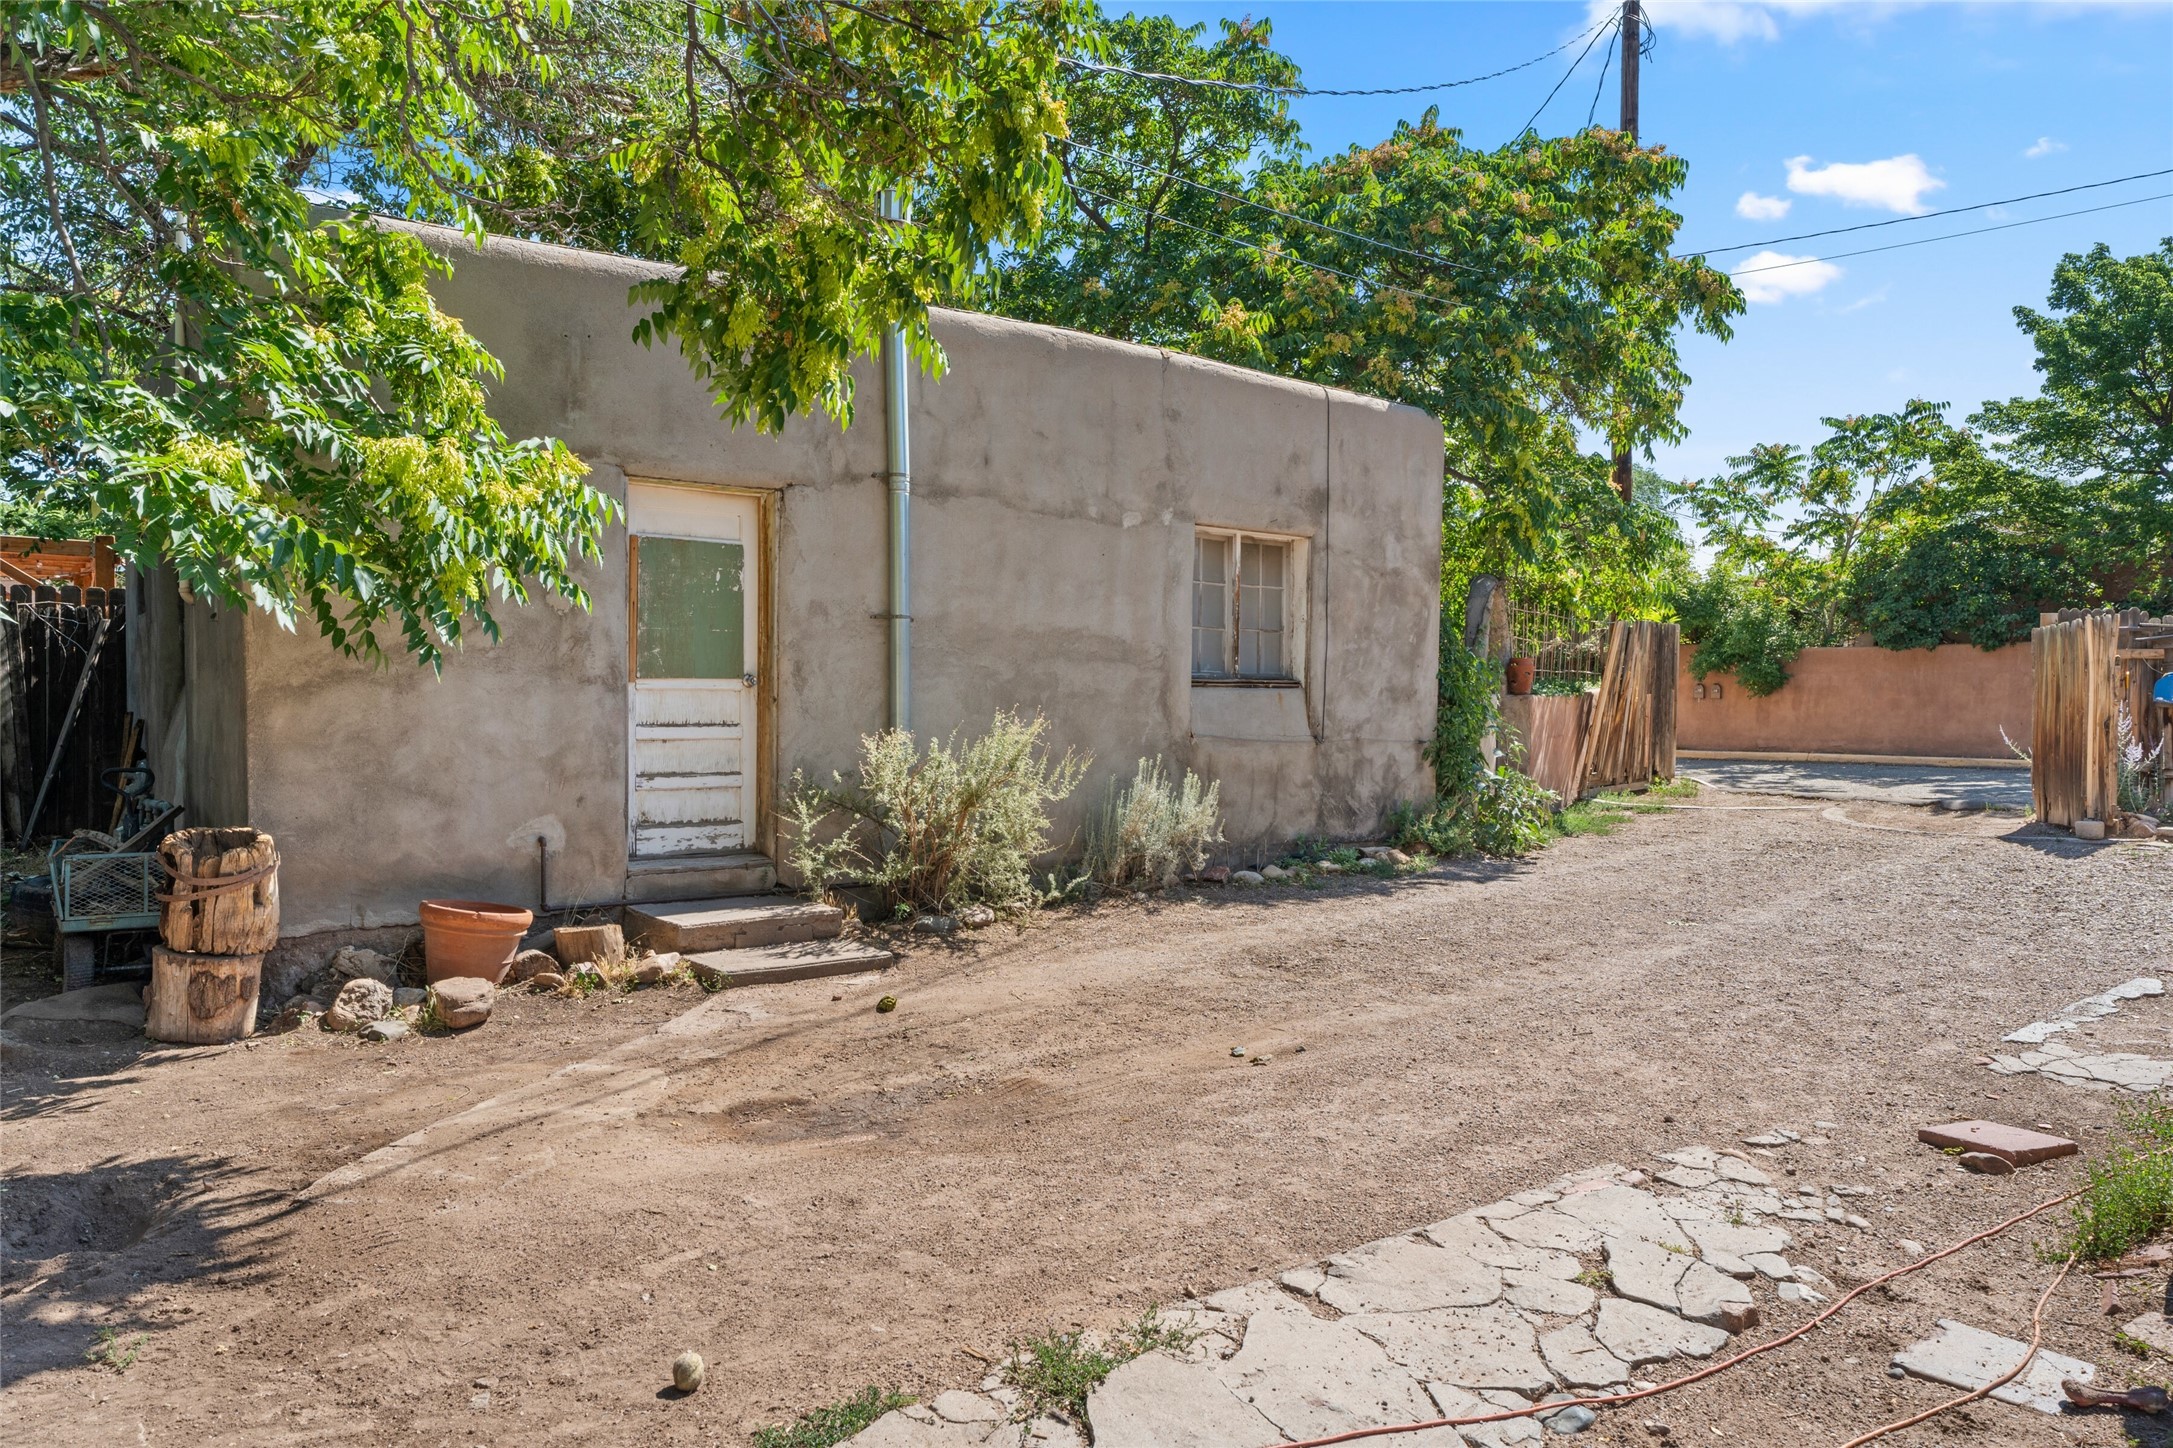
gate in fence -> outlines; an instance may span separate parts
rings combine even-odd
[[[1500,698],[1507,749],[1504,763],[1530,776],[1566,804],[1591,792],[1674,779],[1676,762],[1676,694],[1680,629],[1674,624],[1619,619],[1594,623],[1522,604],[1497,579],[1475,579],[1467,609],[1466,646],[1503,660],[1518,656],[1532,662],[1533,693]]]
[[[2126,815],[2163,802],[2167,788],[2167,709],[2153,700],[2158,680],[2173,672],[2173,616],[2153,619],[2134,609],[2124,612],[2069,612],[2047,615],[2032,633],[2034,696],[2031,749],[2032,786],[2036,812],[2041,823],[2072,829],[2081,820],[2100,821],[2115,833]]]
[[[15,583],[0,608],[0,821],[9,839],[20,842],[84,829],[111,830],[116,807],[116,794],[99,779],[104,772],[128,764],[134,747],[127,715],[126,594],[121,588]]]

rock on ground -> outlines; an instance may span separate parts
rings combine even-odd
[[[489,1016],[494,1003],[495,991],[490,981],[472,977],[451,977],[434,983],[430,988],[435,1013],[439,1022],[449,1028],[462,1029],[482,1024]]]
[[[509,967],[509,978],[516,983],[528,982],[541,973],[559,973],[560,963],[553,953],[538,949],[524,949],[516,954]]]
[[[323,1017],[323,1029],[334,1031],[353,1031],[390,1014],[394,1008],[392,987],[379,979],[365,976],[349,980],[340,990]]]
[[[390,986],[398,986],[401,963],[394,957],[362,947],[344,947],[335,953],[328,964],[333,974],[345,979],[365,978],[378,980]]]

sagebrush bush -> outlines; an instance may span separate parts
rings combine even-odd
[[[1005,712],[997,715],[987,733],[961,742],[957,735],[921,746],[910,732],[894,730],[864,737],[854,780],[833,773],[831,786],[816,786],[796,772],[785,805],[793,840],[787,859],[815,895],[846,878],[856,878],[917,909],[942,912],[977,902],[1003,911],[1024,908],[1036,900],[1029,872],[1032,860],[1050,850],[1048,806],[1071,795],[1088,761],[1069,752],[1051,761],[1044,744],[1049,722]]]
[[[1223,839],[1219,806],[1219,783],[1203,782],[1187,768],[1181,781],[1173,784],[1160,757],[1141,760],[1129,785],[1112,779],[1104,803],[1090,823],[1082,869],[1096,882],[1110,888],[1133,886],[1168,888],[1206,864],[1210,847]]]

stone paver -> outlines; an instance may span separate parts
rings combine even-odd
[[[2163,1312],[2149,1312],[2132,1319],[2122,1329],[2124,1334],[2157,1352],[2173,1358],[2173,1324]]]
[[[1556,1316],[1582,1316],[1592,1311],[1598,1298],[1595,1290],[1577,1282],[1538,1272],[1503,1272],[1504,1301],[1524,1311]]]
[[[1215,1371],[1234,1396],[1249,1404],[1291,1439],[1324,1436],[1356,1428],[1418,1421],[1434,1415],[1419,1380],[1391,1361],[1379,1343],[1344,1321],[1325,1320],[1295,1306],[1255,1313],[1247,1324],[1243,1348]]]
[[[1723,1222],[1688,1221],[1683,1226],[1706,1262],[1721,1271],[1737,1277],[1747,1277],[1757,1270],[1752,1258],[1766,1254],[1779,1254],[1787,1249],[1791,1239],[1786,1231],[1775,1227],[1739,1225]]]
[[[1938,1321],[1939,1334],[1896,1353],[1893,1362],[1915,1376],[1965,1389],[1980,1388],[2014,1367],[2030,1349],[2026,1343],[1996,1335],[1948,1318]],[[1990,1393],[1993,1398],[2058,1416],[2063,1410],[2064,1396],[2059,1385],[2062,1380],[2071,1378],[2087,1384],[2095,1380],[2095,1365],[2040,1349],[2022,1376]]]
[[[1608,1269],[1613,1289],[1623,1297],[1674,1313],[1678,1310],[1677,1285],[1694,1258],[1650,1242],[1634,1238],[1614,1238],[1605,1243]]]
[[[2173,1060],[2126,1052],[2092,1052],[2054,1038],[2118,1012],[2124,1003],[2165,995],[2165,984],[2156,977],[2135,977],[2098,994],[2070,1004],[2051,1020],[2034,1022],[2004,1036],[2004,1042],[2033,1047],[2014,1053],[1994,1053],[1986,1063],[1995,1073],[2010,1075],[2037,1073],[2055,1081],[2091,1090],[2123,1090],[2139,1095],[2173,1089]]]
[[[1759,1293],[1802,1304],[1825,1300],[1808,1285],[1826,1279],[1781,1255],[1796,1245],[1788,1230],[1756,1218],[1798,1219],[1828,1227],[1868,1224],[1845,1209],[1869,1187],[1774,1187],[1772,1175],[1734,1150],[1692,1144],[1660,1155],[1670,1168],[1649,1181],[1644,1172],[1607,1163],[1414,1230],[1163,1309],[1162,1319],[1198,1334],[1186,1350],[1149,1354],[1119,1367],[1088,1401],[1093,1442],[1102,1448],[1244,1448],[1395,1423],[1531,1408],[1543,1399],[1621,1387],[1641,1364],[1710,1357],[1758,1313]],[[888,1415],[851,1442],[858,1448],[962,1448],[1017,1433],[1014,1393],[993,1376],[975,1393],[956,1391]],[[1413,1448],[1519,1448],[1551,1438],[1536,1416],[1398,1438]],[[1047,1420],[1026,1428],[1040,1448],[1075,1448],[1086,1435]],[[1799,1140],[1788,1128],[1767,1127],[1771,1158]],[[1604,1259],[1608,1277],[1588,1275]]]
[[[1456,1418],[1482,1416],[1504,1409],[1528,1406],[1528,1401],[1506,1392],[1475,1395],[1449,1383],[1428,1383],[1427,1389],[1442,1417]],[[1465,1441],[1477,1448],[1516,1448],[1543,1440],[1543,1432],[1536,1419],[1528,1417],[1466,1427],[1458,1430]]]
[[[1664,1210],[1657,1199],[1648,1192],[1621,1185],[1612,1185],[1563,1199],[1554,1209],[1591,1226],[1606,1238],[1634,1238],[1687,1252],[1693,1245],[1682,1224]]]
[[[1272,1423],[1253,1407],[1239,1400],[1219,1378],[1216,1365],[1182,1362],[1163,1352],[1152,1352],[1120,1366],[1089,1397],[1088,1414],[1097,1448],[1260,1448],[1281,1436]]]
[[[1480,1306],[1495,1301],[1503,1291],[1500,1273],[1494,1268],[1429,1242],[1407,1236],[1376,1242],[1328,1261],[1327,1278],[1316,1291],[1320,1300],[1345,1313],[1413,1312],[1442,1307]]]
[[[1539,1341],[1543,1359],[1561,1382],[1573,1388],[1599,1389],[1615,1387],[1628,1381],[1630,1366],[1607,1350],[1581,1322],[1546,1333]]]
[[[1498,1305],[1474,1308],[1454,1308],[1415,1313],[1366,1314],[1347,1319],[1361,1332],[1381,1343],[1391,1358],[1426,1378],[1470,1389],[1504,1389],[1535,1395],[1550,1390],[1554,1381],[1539,1357],[1533,1324],[1511,1308]]]
[[[1708,1357],[1727,1342],[1730,1334],[1723,1329],[1689,1322],[1674,1314],[1639,1302],[1611,1299],[1601,1303],[1594,1332],[1598,1340],[1613,1354],[1634,1366],[1680,1357]]]
[[[1572,1252],[1587,1252],[1595,1249],[1601,1241],[1601,1234],[1586,1222],[1548,1207],[1524,1212],[1512,1216],[1492,1218],[1491,1224],[1497,1233],[1510,1241],[1530,1246]]]
[[[1678,1310],[1685,1319],[1714,1326],[1725,1326],[1732,1322],[1739,1326],[1749,1319],[1743,1315],[1755,1305],[1750,1289],[1742,1282],[1703,1261],[1692,1260],[1677,1285]]]

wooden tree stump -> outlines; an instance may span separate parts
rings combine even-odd
[[[234,1041],[254,1033],[261,976],[262,954],[224,955],[185,953],[154,945],[152,952],[152,980],[146,999],[145,1034],[155,1040],[189,1044],[216,1044]]]
[[[279,928],[278,858],[273,837],[246,826],[227,828],[190,828],[168,835],[158,848],[159,859],[173,879],[169,893],[161,895],[160,930],[166,946],[175,952],[238,956],[263,953],[277,943]]]

